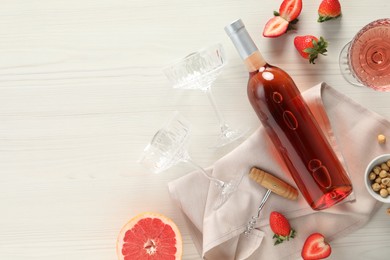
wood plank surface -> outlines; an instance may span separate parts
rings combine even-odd
[[[316,23],[319,1],[305,1],[299,24],[299,34],[323,35],[330,43],[328,55],[312,65],[298,56],[292,43],[295,33],[290,33],[276,40],[261,37],[263,26],[282,1],[262,0],[200,0],[196,1],[184,0],[0,0],[0,177],[0,259],[7,260],[36,259],[62,259],[99,260],[116,259],[115,246],[117,235],[122,225],[135,215],[144,211],[156,211],[171,217],[178,225],[183,234],[184,250],[183,259],[200,259],[191,239],[181,214],[169,197],[167,183],[192,170],[189,166],[181,164],[160,175],[152,175],[137,163],[143,149],[153,134],[170,115],[172,111],[178,110],[190,120],[194,128],[190,153],[200,165],[208,166],[228,152],[232,147],[217,150],[207,149],[219,132],[217,120],[206,96],[203,92],[174,89],[162,73],[162,67],[189,53],[219,41],[226,49],[228,63],[213,87],[216,100],[227,121],[234,127],[245,126],[255,130],[260,124],[246,98],[247,73],[233,46],[223,30],[224,26],[238,18],[242,18],[265,58],[290,73],[302,91],[322,81],[326,82],[359,103],[390,119],[390,93],[382,93],[349,85],[339,71],[338,58],[341,48],[367,23],[389,15],[389,2],[384,0],[341,1],[343,13],[341,20],[320,24]],[[390,252],[390,216],[385,213],[388,205],[384,205],[364,228],[332,243],[333,249],[332,259],[388,259]]]

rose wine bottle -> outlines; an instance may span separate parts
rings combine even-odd
[[[313,210],[322,210],[328,208],[340,202],[352,192],[352,186],[347,174],[334,152],[292,79],[286,72],[279,68],[268,64],[263,58],[247,31],[242,21],[238,20],[224,28],[231,39],[249,71],[249,79],[247,89],[248,97],[252,106],[270,138],[284,161],[298,188]]]

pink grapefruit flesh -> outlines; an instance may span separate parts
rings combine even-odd
[[[170,219],[160,214],[147,212],[138,215],[129,221],[120,231],[117,241],[117,254],[119,260],[133,260],[137,259],[160,260],[174,260],[181,259],[182,253],[182,240],[179,230],[174,222]]]

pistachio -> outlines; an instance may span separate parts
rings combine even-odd
[[[390,178],[388,176],[387,178],[383,178],[381,181],[382,184],[388,186],[389,186],[390,182]]]
[[[379,183],[373,183],[372,185],[372,189],[377,192],[381,189],[381,187]]]
[[[382,197],[385,198],[389,195],[389,191],[388,193],[387,189],[381,189],[380,192],[379,192]]]
[[[377,140],[379,144],[384,144],[386,141],[386,136],[382,135],[384,134],[380,134],[377,136]]]
[[[381,167],[382,170],[389,171],[389,167],[386,163],[382,163],[380,167]]]
[[[385,178],[389,175],[388,174],[386,170],[381,170],[379,174],[379,177],[381,178]]]

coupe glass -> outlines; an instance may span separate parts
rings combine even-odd
[[[189,144],[190,130],[190,125],[186,119],[181,116],[178,112],[175,112],[174,116],[168,121],[166,125],[156,132],[150,143],[145,147],[142,157],[139,162],[155,173],[160,173],[181,162],[185,162],[190,164],[218,187],[219,195],[217,200],[212,208],[217,209],[225,203],[230,196],[236,189],[241,179],[232,180],[228,182],[225,182],[214,177],[209,174],[200,166],[192,160],[188,153],[187,149]]]
[[[366,86],[379,91],[390,91],[390,19],[379,19],[368,24],[361,29],[354,37],[351,42],[345,45],[340,54],[339,59],[340,70],[344,78],[350,83],[356,86]]]
[[[230,128],[226,122],[215,101],[214,97],[211,90],[212,85],[221,72],[226,62],[223,46],[221,44],[217,44],[190,54],[176,62],[164,68],[163,71],[166,76],[173,84],[173,88],[186,89],[194,89],[201,90],[206,93],[210,101],[219,121],[220,133],[215,146],[220,147],[230,143],[244,136],[246,132]]]

